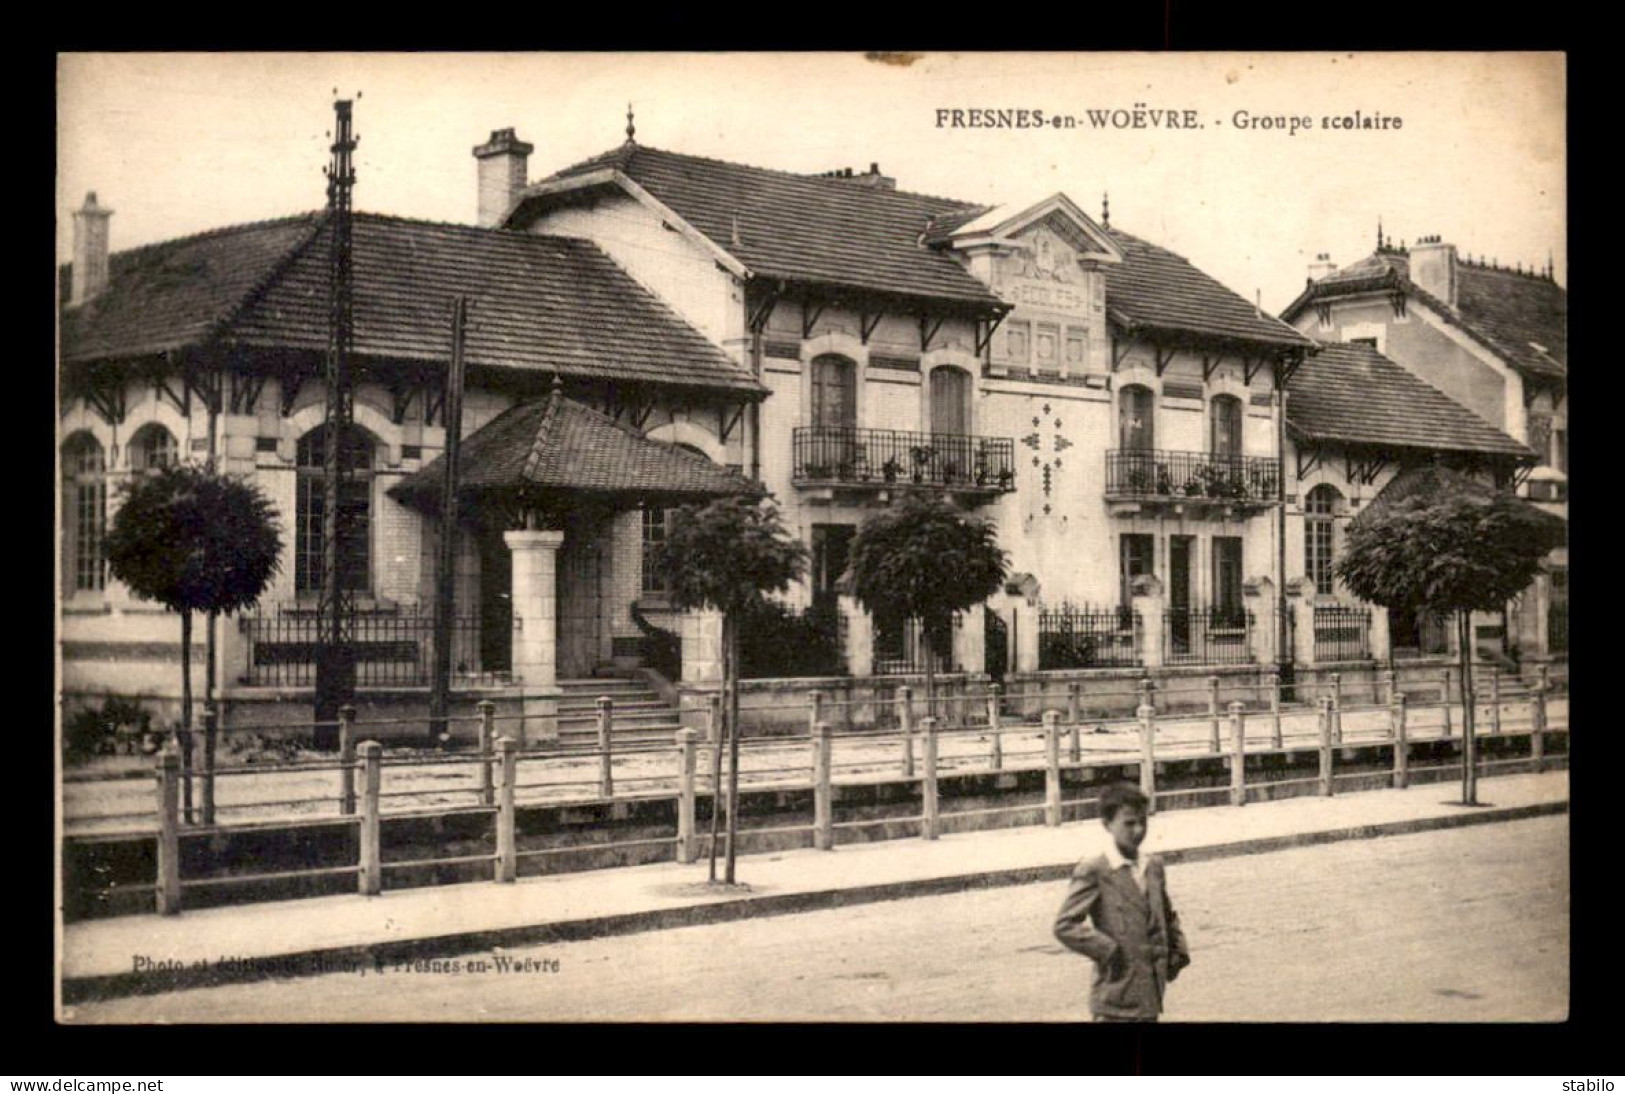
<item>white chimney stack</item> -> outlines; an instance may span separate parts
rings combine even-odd
[[[1320,280],[1337,270],[1337,264],[1330,261],[1328,253],[1318,253],[1315,261],[1308,266],[1308,279],[1312,282]]]
[[[1458,307],[1456,247],[1452,244],[1444,243],[1438,235],[1420,237],[1412,246],[1409,253],[1409,278],[1421,289],[1444,303],[1453,311]]]
[[[493,131],[488,142],[472,150],[478,162],[478,226],[495,227],[500,223],[527,182],[527,162],[535,146],[517,139],[514,128]]]
[[[113,211],[98,206],[95,191],[87,193],[83,207],[74,212],[73,260],[71,274],[70,304],[81,304],[105,289],[108,281],[109,221]]]

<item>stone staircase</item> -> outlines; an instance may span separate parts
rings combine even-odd
[[[597,698],[608,697],[613,702],[612,748],[655,745],[675,746],[675,735],[682,726],[676,709],[663,700],[655,689],[642,678],[606,677],[558,681],[561,689],[558,718],[560,748],[594,750],[598,748]]]

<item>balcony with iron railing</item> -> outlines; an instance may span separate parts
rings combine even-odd
[[[1009,438],[846,427],[810,426],[794,428],[792,481],[800,488],[932,488],[969,493],[998,494],[1015,489],[1014,442]]]
[[[1281,462],[1273,457],[1242,456],[1183,451],[1119,449],[1106,452],[1106,497],[1108,501],[1173,506],[1194,505],[1242,508],[1267,507],[1281,500]]]

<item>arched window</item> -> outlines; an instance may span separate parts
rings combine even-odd
[[[812,362],[812,393],[811,422],[817,427],[850,429],[856,427],[856,370],[853,361],[835,355],[822,355]]]
[[[1332,485],[1323,484],[1311,489],[1305,500],[1305,574],[1313,582],[1315,595],[1332,595],[1335,591],[1335,578],[1333,572],[1335,538],[1334,533],[1334,518],[1342,509],[1342,496]]]
[[[175,465],[178,459],[178,446],[175,436],[161,424],[151,423],[141,428],[132,438],[128,446],[128,454],[131,470],[138,473],[153,471]]]
[[[341,442],[341,456],[351,473],[338,500],[338,567],[343,588],[353,592],[370,591],[371,502],[373,486],[373,455],[376,442],[364,429],[353,425]],[[322,587],[322,546],[326,500],[325,463],[327,428],[322,424],[304,435],[298,442],[296,453],[297,479],[295,563],[296,589],[300,593],[319,592]]]
[[[64,577],[70,591],[93,591],[105,589],[106,567],[102,551],[106,528],[106,471],[104,449],[90,433],[80,432],[70,437],[63,447],[64,515]]]
[[[1125,450],[1148,451],[1155,448],[1154,420],[1154,395],[1150,389],[1139,385],[1128,385],[1121,389],[1119,400],[1119,447]]]
[[[1226,395],[1215,396],[1210,405],[1210,449],[1213,456],[1236,457],[1242,455],[1242,404],[1237,397]]]

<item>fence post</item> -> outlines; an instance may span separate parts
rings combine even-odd
[[[676,737],[678,748],[678,795],[676,861],[680,864],[692,864],[696,856],[696,792],[695,781],[697,762],[697,732],[690,728],[678,730]]]
[[[1059,763],[1059,732],[1060,712],[1051,710],[1044,714],[1046,780],[1045,785],[1045,824],[1050,827],[1058,827],[1062,824],[1061,807],[1061,775]]]
[[[832,787],[831,783],[832,761],[831,753],[832,749],[831,727],[827,723],[821,722],[812,727],[814,791],[814,817],[813,826],[814,848],[827,851],[833,849],[832,806]]]
[[[352,815],[356,812],[355,774],[356,744],[354,736],[354,726],[356,711],[354,706],[346,704],[339,708],[339,730],[340,792],[341,814]]]
[[[382,746],[378,741],[368,740],[360,744],[358,750],[362,765],[362,795],[359,837],[359,892],[363,895],[378,895],[381,891],[381,860],[380,803]]]
[[[204,719],[205,733],[204,740],[205,760],[202,787],[202,824],[212,826],[215,822],[215,783],[216,749],[219,732],[219,710],[212,704],[206,704],[204,708]]]
[[[938,838],[937,722],[934,717],[928,716],[920,721],[923,735],[922,812],[922,837],[933,841]]]
[[[1393,773],[1393,786],[1397,789],[1405,789],[1408,784],[1408,738],[1406,720],[1406,700],[1404,694],[1395,692],[1390,706],[1392,731],[1394,742]]]
[[[915,730],[915,720],[912,702],[912,689],[904,684],[898,688],[899,721],[902,735],[902,775],[906,778],[912,778],[914,774],[914,757],[913,738]]]
[[[1068,754],[1070,762],[1075,764],[1081,762],[1081,682],[1074,681],[1068,684],[1068,705],[1069,743]]]
[[[1209,751],[1216,754],[1220,752],[1221,742],[1219,689],[1220,683],[1219,677],[1211,674],[1207,679],[1209,704],[1210,730]]]
[[[1447,740],[1453,735],[1450,686],[1451,680],[1451,672],[1448,668],[1441,672],[1444,718],[1443,725],[1443,736]]]
[[[1141,678],[1139,686],[1141,694],[1140,705],[1155,708],[1153,695],[1155,688],[1152,678],[1148,675]]]
[[[1319,699],[1319,716],[1318,720],[1319,738],[1319,772],[1320,792],[1322,796],[1331,796],[1333,792],[1333,754],[1331,736],[1331,698],[1324,696]]]
[[[166,744],[158,759],[156,770],[158,829],[155,894],[157,913],[167,915],[179,913],[181,905],[181,890],[179,878],[179,794],[180,758],[174,744]]]
[[[1245,775],[1245,726],[1243,710],[1245,706],[1239,701],[1233,701],[1228,705],[1232,748],[1231,785],[1230,803],[1235,806],[1243,806],[1246,802]]]
[[[1284,743],[1281,712],[1281,682],[1279,672],[1273,671],[1268,674],[1268,685],[1270,696],[1270,708],[1272,727],[1272,748],[1276,750],[1284,749]]]
[[[1382,677],[1383,684],[1385,691],[1385,701],[1391,705],[1394,697],[1397,692],[1397,687],[1396,674],[1393,669],[1383,670]]]
[[[1147,814],[1155,812],[1154,730],[1155,709],[1148,704],[1142,704],[1137,711],[1140,724],[1141,747],[1140,770],[1140,789],[1147,799]]]
[[[1333,671],[1330,675],[1331,699],[1331,730],[1333,743],[1341,744],[1343,737],[1341,715],[1341,674]]]
[[[1531,727],[1530,752],[1535,772],[1541,772],[1544,767],[1544,736],[1547,722],[1546,693],[1548,681],[1546,666],[1539,666],[1531,710]]]
[[[480,763],[479,770],[481,802],[487,806],[494,804],[494,794],[492,764],[493,760],[494,718],[495,704],[489,700],[482,700],[477,704],[480,718],[479,733],[479,747]]]
[[[718,693],[713,693],[708,697],[707,740],[710,745],[718,746],[721,731],[722,709],[722,696]]]
[[[597,698],[597,729],[599,760],[599,795],[608,798],[613,796],[612,751],[611,741],[613,725],[613,700],[605,695]]]
[[[515,882],[517,872],[516,819],[517,742],[512,738],[505,736],[498,739],[495,744],[500,774],[497,799],[495,881],[501,883]]]
[[[809,694],[810,711],[808,725],[810,734],[814,732],[817,725],[824,721],[823,706],[823,693],[818,690],[811,690]]]
[[[991,748],[990,763],[992,770],[1002,770],[1003,764],[1002,729],[1002,721],[998,707],[997,694],[990,696],[988,703],[989,731],[991,738]],[[999,685],[993,685],[995,689]]]
[[[1501,728],[1500,673],[1498,668],[1491,667],[1490,676],[1490,698],[1491,702],[1490,721],[1490,734],[1499,735]]]

